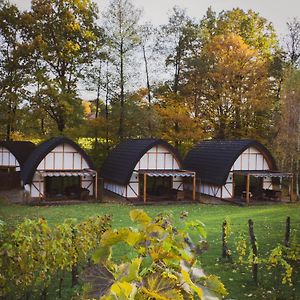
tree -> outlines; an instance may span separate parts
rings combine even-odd
[[[101,46],[101,32],[99,28],[96,24],[97,13],[97,9],[94,3],[89,0],[80,0],[76,1],[68,0],[54,0],[48,1],[36,0],[32,2],[31,11],[27,12],[24,18],[27,25],[27,30],[26,35],[32,49],[32,61],[34,65],[34,74],[39,97],[35,97],[38,101],[38,105],[46,111],[55,122],[58,130],[62,133],[69,122],[75,119],[81,111],[81,101],[78,96],[77,88],[77,84],[82,75],[83,67],[93,61],[95,50]]]
[[[182,96],[176,95],[170,90],[166,90],[165,86],[161,86],[156,93],[156,97],[160,100],[154,106],[155,111],[157,112],[161,119],[160,126],[160,131],[159,135],[160,137],[173,143],[177,149],[179,149],[184,153],[190,145],[197,142],[204,137],[203,131],[201,127],[201,120],[196,117],[191,115],[190,110]]]
[[[154,48],[153,47],[153,42],[152,40],[155,35],[155,31],[151,24],[146,24],[140,27],[140,43],[142,51],[144,63],[145,72],[146,84],[147,97],[148,103],[148,108],[149,114],[151,114],[152,104],[152,100],[153,94],[151,85],[150,80],[150,74],[149,61],[151,53],[153,53]],[[150,117],[148,120],[148,129],[150,133],[151,138],[152,136],[153,128],[154,124],[152,124],[152,121]],[[148,52],[150,52],[150,56],[149,54]]]
[[[291,71],[285,81],[282,92],[281,103],[281,118],[277,126],[279,132],[276,140],[277,148],[277,154],[282,169],[295,172],[296,176],[296,188],[297,196],[299,196],[299,181],[300,165],[299,167],[300,159],[300,70]]]
[[[110,61],[112,61],[118,77],[118,99],[120,106],[119,124],[118,135],[121,140],[124,138],[125,112],[126,85],[127,81],[127,74],[126,66],[131,52],[139,43],[139,38],[138,34],[139,28],[138,23],[141,15],[141,11],[135,8],[130,0],[112,0],[107,11],[104,15],[105,21],[103,25],[106,31],[108,46],[107,52],[109,56]]]
[[[0,133],[7,140],[11,140],[11,135],[14,130],[17,114],[21,104],[24,100],[27,93],[25,88],[28,83],[29,76],[27,75],[29,72],[28,64],[26,59],[27,53],[27,48],[22,37],[22,16],[17,7],[6,2],[0,5],[0,112],[1,128],[3,123],[3,128]]]
[[[166,57],[165,60],[166,66],[170,66],[173,68],[172,73],[173,71],[172,79],[171,83],[166,82],[166,84],[172,86],[172,90],[176,95],[179,91],[182,78],[182,73],[184,66],[184,59],[186,58],[193,47],[198,44],[197,36],[198,28],[197,24],[191,18],[187,16],[185,11],[177,7],[173,7],[173,13],[169,19],[168,24],[162,26],[160,31],[159,42],[160,47],[159,51],[164,53]]]
[[[248,136],[255,137],[261,137],[270,125],[268,115],[272,110],[272,80],[270,80],[268,70],[269,65],[266,59],[260,55],[258,51],[249,47],[239,35],[232,34],[214,36],[209,43],[207,42],[196,58],[190,61],[190,65],[186,75],[187,79],[186,89],[191,90],[193,95],[198,98],[197,106],[202,118],[208,121],[208,130],[211,131],[214,137],[222,139],[227,138],[239,138]],[[192,80],[196,78],[197,86]]]
[[[299,19],[295,18],[290,22],[287,22],[288,31],[286,43],[287,49],[288,60],[294,68],[295,67],[299,67],[300,59],[300,23]]]
[[[279,50],[279,46],[276,34],[272,24],[251,9],[246,12],[238,8],[226,11],[222,11],[218,16],[209,8],[205,16],[202,20],[200,25],[201,29],[201,35],[204,42],[209,42],[213,36],[224,34],[224,35],[232,33],[239,35],[248,46],[257,50],[262,55],[271,58]]]

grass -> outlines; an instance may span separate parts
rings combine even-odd
[[[260,284],[257,288],[252,282],[250,269],[220,260],[221,252],[221,224],[225,218],[230,221],[232,233],[229,239],[229,245],[233,253],[233,258],[236,259],[234,241],[240,233],[244,232],[248,236],[247,222],[250,217],[254,221],[255,233],[257,237],[260,256],[266,257],[269,251],[277,245],[283,242],[286,216],[290,216],[294,237],[300,242],[300,204],[290,204],[242,207],[226,205],[214,205],[192,204],[188,205],[165,205],[138,207],[143,209],[152,216],[162,212],[167,212],[173,215],[175,222],[179,222],[179,216],[182,211],[187,211],[189,220],[198,219],[206,224],[208,235],[209,250],[199,258],[205,271],[219,276],[229,292],[228,299],[300,299],[300,271],[295,272],[295,286],[291,287],[279,284],[278,274],[271,270],[259,269],[259,280]],[[9,224],[13,225],[25,218],[31,218],[44,217],[51,224],[57,224],[68,218],[75,218],[80,221],[90,216],[108,214],[113,217],[112,224],[114,228],[131,226],[129,212],[133,207],[128,205],[108,204],[93,204],[66,206],[33,207],[0,203],[0,219],[5,221]]]

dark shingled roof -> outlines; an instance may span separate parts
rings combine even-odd
[[[21,172],[21,177],[23,184],[27,184],[32,182],[33,177],[37,167],[47,154],[59,145],[64,144],[69,144],[74,148],[84,157],[88,164],[91,169],[95,169],[95,167],[91,160],[84,150],[77,144],[73,141],[65,137],[56,137],[48,140],[38,145],[28,158]]]
[[[9,150],[16,158],[21,168],[22,168],[25,162],[31,153],[35,148],[35,146],[32,142],[26,141],[0,141],[0,146],[1,146]]]
[[[167,148],[176,158],[179,164],[181,165],[182,161],[180,156],[176,149],[172,146],[166,142],[160,139],[131,139],[120,143],[114,148],[104,163],[101,170],[100,175],[105,179],[113,181],[118,183],[124,185],[128,184],[132,173],[135,167],[138,162],[146,152],[156,145],[160,145]]]
[[[183,163],[183,168],[188,170],[195,171],[198,177],[204,182],[216,185],[225,185],[229,172],[237,158],[249,147],[254,147],[263,153],[264,156],[268,163],[271,170],[275,170],[277,169],[275,161],[270,152],[260,143],[254,140],[207,140],[201,142],[188,152]]]

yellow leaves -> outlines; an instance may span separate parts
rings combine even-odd
[[[139,224],[143,226],[145,226],[151,222],[151,218],[142,210],[138,209],[135,209],[130,211],[130,217],[132,221]]]
[[[133,300],[137,290],[135,286],[127,282],[117,282],[113,284],[111,288],[111,292],[115,297],[111,298],[113,299],[122,300]]]
[[[77,43],[70,40],[66,42],[64,46],[64,51],[69,54],[74,54],[80,51],[80,45]]]
[[[91,109],[91,103],[88,101],[82,101],[82,105],[84,114],[85,116],[89,116],[90,115],[92,110]]]
[[[152,299],[163,300],[184,300],[183,296],[180,291],[177,287],[176,285],[176,281],[171,278],[162,278],[157,272],[156,274],[152,274],[146,277],[145,280],[144,285],[141,290],[144,295],[149,297]]]
[[[103,246],[96,249],[96,250],[93,255],[92,258],[94,262],[94,263],[98,263],[107,261],[111,256],[111,247],[107,247]]]
[[[94,33],[92,31],[88,30],[84,30],[82,33],[83,37],[86,39],[91,41],[96,39],[96,37]]]
[[[133,260],[132,261],[132,262],[128,264],[124,264],[119,267],[119,279],[122,283],[123,282],[140,281],[141,279],[139,275],[140,266],[142,261],[142,258],[137,258]]]
[[[134,231],[128,228],[121,228],[123,229],[115,230],[110,230],[104,233],[101,238],[100,245],[106,247],[110,247],[120,242],[124,242],[131,246],[133,246],[140,241],[142,237],[142,233]]]
[[[223,296],[227,296],[228,294],[228,293],[224,285],[219,279],[217,276],[213,275],[210,275],[206,277],[206,280],[205,285],[212,291],[218,294]]]
[[[189,286],[197,295],[201,300],[203,298],[203,294],[202,289],[195,284],[193,282],[190,277],[189,273],[183,269],[182,268],[181,272],[184,282],[186,282]]]
[[[153,106],[162,119],[163,127],[162,138],[173,141],[173,142],[180,141],[186,141],[197,140],[203,138],[203,131],[199,124],[198,119],[194,118],[187,104],[184,99],[177,99],[177,96],[173,95],[169,95],[162,97],[162,104]]]
[[[77,32],[75,31],[79,32],[81,29],[81,27],[79,23],[75,21],[70,23],[68,25],[67,23],[67,28],[72,32]]]
[[[137,244],[141,239],[142,238],[142,234],[138,232],[133,231],[129,231],[127,236],[125,240],[124,240],[128,245],[133,246]]]

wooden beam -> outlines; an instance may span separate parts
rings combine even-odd
[[[235,177],[233,172],[232,177],[232,193],[231,198],[234,198],[235,194]]]
[[[144,203],[146,203],[147,199],[147,193],[146,195],[147,187],[147,175],[148,174],[144,173],[144,196],[143,194],[144,198]]]
[[[95,194],[95,199],[97,202],[98,198],[98,175],[96,171],[95,182],[94,192]]]
[[[39,173],[39,200],[41,200],[41,179],[42,177],[40,171]]]
[[[246,199],[247,205],[249,205],[250,199],[250,176],[248,173],[247,177],[246,186]]]
[[[196,173],[194,173],[193,182],[193,191],[192,198],[194,202],[196,199]]]
[[[290,202],[294,202],[294,192],[293,194],[294,186],[294,177],[292,174],[290,181]]]

